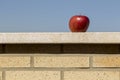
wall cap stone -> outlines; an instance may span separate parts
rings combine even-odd
[[[52,44],[50,43],[55,44],[53,43],[57,44],[62,43],[62,44],[67,43],[72,43],[70,44],[74,43],[75,45],[75,43],[79,44],[77,43],[88,44],[119,44],[120,42],[120,32],[73,32],[75,33],[69,32],[15,32],[17,33],[13,32],[15,33],[0,33],[0,44],[12,44],[10,43],[15,44],[13,43],[17,44],[16,43],[20,44],[23,43],[27,43],[25,44],[29,43],[32,44],[30,43],[39,44],[37,43],[44,44],[48,43]]]

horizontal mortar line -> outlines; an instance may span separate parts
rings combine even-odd
[[[48,53],[27,53],[29,54],[23,53],[0,53],[0,56],[99,56],[97,55],[102,56],[111,55],[115,55],[120,56],[120,52],[119,54],[113,53],[103,53],[105,54],[101,53],[91,54],[90,53],[88,54],[84,53],[86,54],[82,53],[54,53],[56,54],[50,53],[52,54]]]
[[[91,69],[120,69],[120,67],[91,67]]]
[[[120,52],[119,54],[113,53],[112,54],[110,53],[108,54],[87,54],[93,56],[93,57],[96,56],[117,56],[115,55],[120,56]]]
[[[82,56],[86,55],[84,56],[90,55],[92,54],[82,54],[70,53],[65,53],[67,54],[61,53],[54,53],[56,54],[50,53],[29,53],[31,54],[27,53],[29,54],[23,53],[0,53],[1,56],[9,56],[7,55],[13,56],[11,55],[15,56],[19,56],[17,55],[24,56],[30,56],[28,55],[32,56],[32,55],[36,56],[40,55],[41,56],[73,56],[84,55]]]
[[[3,54],[0,53],[0,57],[6,57],[7,56],[12,57],[16,56],[14,57],[20,57],[18,56],[23,57],[30,57],[32,55],[28,54],[17,54],[19,53],[13,54],[14,53],[10,54],[5,54],[7,53]]]
[[[80,54],[0,54],[1,57],[7,56],[12,57],[16,56],[14,57],[18,56],[22,56],[20,57],[26,56],[30,57],[31,56],[35,57],[40,56],[47,56],[52,57],[52,56],[56,57],[60,57],[69,56],[67,57],[71,56],[69,57],[73,56],[77,57],[75,56],[81,56],[85,57],[83,56],[88,57],[90,56],[88,55],[82,54],[84,55]]]
[[[1,71],[116,71],[120,72],[120,68],[119,70],[117,69],[10,69],[12,70],[8,69],[3,69],[5,70],[0,70]]]
[[[0,68],[1,71],[5,70],[9,70],[7,71],[11,70],[15,71],[13,70],[68,70],[66,69],[70,70],[74,69],[72,70],[77,69],[89,69],[89,67],[83,67],[79,68],[81,67],[77,68],[79,67],[74,67],[70,68],[70,67],[63,68],[59,67],[60,68],[54,67],[49,68],[45,67],[12,67],[8,68],[7,67],[3,68]]]
[[[47,68],[43,67],[45,68],[39,68],[41,67],[37,68],[36,67],[34,68],[29,68],[23,67],[25,68],[0,68],[0,71],[120,71],[120,68]]]

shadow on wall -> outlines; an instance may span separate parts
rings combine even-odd
[[[0,51],[1,55],[3,52],[4,54],[7,53],[7,54],[12,53],[16,54],[20,53],[24,53],[24,54],[28,53],[29,54],[33,53],[34,55],[34,53],[47,54],[69,54],[67,53],[71,54],[75,54],[73,53],[78,54],[119,54],[120,52],[120,45],[118,44],[1,44],[0,47]]]

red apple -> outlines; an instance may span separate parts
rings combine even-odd
[[[69,27],[72,32],[86,32],[88,28],[90,21],[88,17],[84,15],[74,15],[76,16],[72,16],[69,22]]]

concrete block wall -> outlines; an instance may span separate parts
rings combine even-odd
[[[120,54],[119,56],[120,50],[120,45],[117,41],[117,43],[98,43],[99,42],[92,44],[94,43],[79,43],[81,42],[75,43],[62,43],[64,42],[58,43],[53,43],[55,42],[49,43],[40,43],[41,41],[38,43],[21,43],[4,43],[0,42],[0,80],[120,80]]]

